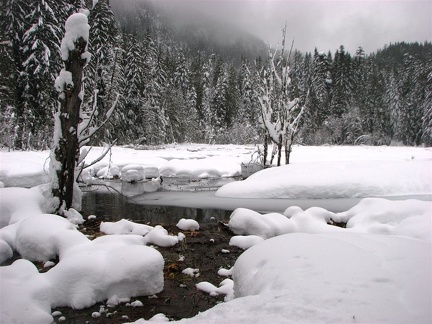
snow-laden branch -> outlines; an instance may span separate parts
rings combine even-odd
[[[99,125],[95,126],[90,126],[96,115],[97,101],[97,90],[95,90],[95,97],[90,117],[86,120],[82,122],[82,127],[80,124],[79,132],[78,130],[80,147],[86,145],[94,134],[104,126],[108,121],[117,105],[120,95],[121,94],[117,93],[116,98],[111,107],[107,112],[103,121]]]
[[[290,89],[291,79],[289,75],[290,71],[287,61],[283,56],[284,48],[283,48],[276,60],[277,50],[272,53],[269,49],[269,60],[268,65],[261,73],[257,72],[260,83],[258,99],[260,104],[261,111],[260,122],[261,126],[266,132],[271,141],[277,145],[279,150],[278,165],[280,164],[280,152],[283,146],[285,146],[286,156],[286,161],[288,164],[291,147],[298,130],[305,107],[298,107],[300,103],[297,97],[290,101]]]

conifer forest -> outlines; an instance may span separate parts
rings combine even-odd
[[[211,22],[196,21],[180,24],[170,18],[168,12],[148,1],[130,0],[135,5],[124,7],[121,0],[100,0],[94,6],[88,1],[90,33],[88,49],[92,57],[84,72],[83,111],[94,111],[102,117],[119,97],[117,105],[110,119],[97,134],[93,144],[112,143],[141,146],[186,142],[228,144],[263,143],[264,132],[260,122],[261,114],[260,100],[262,84],[269,74],[270,64],[278,50],[276,44],[270,50],[267,44],[247,32],[217,31],[211,27]],[[432,145],[432,46],[430,42],[388,44],[372,53],[366,53],[360,46],[355,53],[348,52],[342,45],[333,52],[323,52],[317,47],[313,52],[305,53],[295,50],[295,41],[291,49],[291,40],[287,39],[283,54],[289,69],[289,100],[297,99],[303,110],[295,143],[306,145],[340,144],[359,145]],[[60,43],[64,33],[64,24],[68,16],[84,5],[84,1],[68,0],[5,0],[0,5],[0,107],[0,147],[11,149],[48,149],[51,145],[54,123],[53,114],[58,104],[55,80],[61,70]]]

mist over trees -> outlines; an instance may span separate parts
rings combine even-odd
[[[120,94],[117,107],[109,121],[98,134],[94,144],[116,140],[118,144],[153,145],[176,142],[235,143],[262,143],[265,134],[259,126],[261,110],[259,99],[260,81],[263,73],[271,67],[271,59],[264,43],[242,31],[230,31],[229,26],[216,32],[212,22],[206,23],[205,18],[188,23],[170,18],[169,10],[156,6],[153,2],[129,0],[127,7],[119,0],[99,0],[90,11],[89,21],[90,27],[89,52],[93,55],[84,77],[85,90],[82,107],[83,111],[93,111],[93,103],[97,104],[97,114],[104,115]],[[296,141],[306,145],[337,144],[358,144],[387,145],[394,141],[410,145],[432,145],[432,43],[399,43],[386,46],[375,53],[367,54],[360,48],[354,53],[348,53],[342,45],[333,53],[323,53],[317,49],[312,53],[293,52],[286,59],[290,68],[289,101],[298,98],[298,105],[304,109]],[[54,81],[60,70],[59,45],[64,33],[63,26],[67,17],[81,6],[81,1],[65,0],[8,0],[1,3],[0,78],[0,145],[12,149],[44,149],[49,147],[53,129],[53,114],[57,105]]]

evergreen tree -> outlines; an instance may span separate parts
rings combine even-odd
[[[341,117],[343,113],[347,112],[352,102],[351,97],[351,92],[353,88],[353,83],[351,71],[351,58],[350,54],[346,52],[343,46],[339,46],[341,47],[335,53],[334,60],[332,70],[333,85],[332,94],[332,99],[330,109],[331,114],[337,117]]]
[[[422,106],[423,114],[422,121],[422,125],[423,133],[422,142],[428,146],[432,146],[432,57],[426,64],[424,73],[426,77],[426,81],[425,92],[424,100]]]
[[[6,34],[9,41],[11,62],[13,60],[13,67],[14,71],[12,80],[10,80],[11,86],[14,90],[13,111],[15,125],[12,126],[13,130],[13,148],[22,149],[26,147],[26,141],[25,134],[27,133],[25,113],[24,84],[21,80],[21,76],[24,72],[24,65],[25,57],[23,53],[22,48],[24,34],[28,29],[29,25],[26,19],[31,9],[27,0],[10,0],[6,2]]]
[[[23,70],[19,77],[19,81],[22,85],[27,128],[32,136],[39,136],[33,142],[48,148],[50,135],[52,129],[51,125],[47,122],[51,117],[56,105],[54,84],[55,76],[61,68],[60,59],[60,50],[59,46],[62,35],[62,31],[58,26],[60,22],[57,19],[56,13],[50,4],[56,5],[57,0],[38,0],[32,2],[32,12],[26,17],[30,25],[24,34],[22,42],[22,52],[25,59],[23,63]]]
[[[119,140],[119,143],[126,144],[144,136],[142,126],[143,123],[141,119],[140,110],[143,104],[143,95],[145,87],[145,76],[143,56],[143,50],[142,43],[138,41],[135,35],[123,32],[122,40],[121,63],[121,69],[122,73],[119,81],[120,91],[122,95],[119,108],[118,113],[113,115],[113,127],[116,131],[116,136]]]
[[[92,56],[85,81],[85,88],[92,89],[93,93],[87,93],[86,104],[86,109],[90,111],[95,103],[97,106],[97,114],[101,115],[105,113],[116,99],[116,95],[119,91],[116,75],[118,71],[120,63],[120,55],[118,50],[119,44],[119,35],[114,15],[109,5],[109,0],[99,0],[91,10],[89,17],[90,32],[89,39],[89,50]],[[101,140],[108,139],[112,140],[109,128],[105,128],[105,134],[101,133],[97,134]]]

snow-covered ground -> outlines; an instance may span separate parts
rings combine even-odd
[[[218,288],[216,283],[200,283],[196,288],[214,294],[226,294],[226,302],[183,322],[206,323],[273,322],[341,322],[432,323],[432,248],[431,230],[432,205],[430,201],[410,200],[391,201],[383,198],[366,198],[345,212],[335,213],[317,207],[305,210],[291,206],[282,213],[259,214],[246,208],[234,210],[228,225],[237,235],[228,243],[246,249],[231,269],[215,269],[221,276],[230,275],[232,280],[223,280]],[[7,187],[0,190],[0,257],[6,261],[15,249],[25,258],[0,268],[0,323],[52,323],[51,309],[60,306],[82,308],[107,299],[108,304],[127,302],[129,297],[154,294],[163,289],[163,259],[159,252],[148,245],[172,246],[184,239],[181,230],[197,229],[200,225],[188,220],[179,221],[179,234],[170,236],[162,226],[150,227],[123,220],[115,223],[102,223],[101,228],[107,235],[91,241],[74,228],[83,219],[71,209],[67,219],[46,213],[46,203],[39,187],[24,189],[15,187],[33,187],[48,181],[44,168],[49,152],[0,152],[0,182]],[[217,192],[218,197],[265,198],[325,198],[415,195],[430,197],[432,190],[431,168],[432,152],[426,148],[388,147],[294,147],[291,165],[259,172],[244,181],[227,184]],[[120,175],[123,167],[127,166],[127,178],[135,177],[142,168],[130,165],[146,166],[166,177],[175,176],[195,178],[240,175],[240,162],[249,161],[255,148],[251,146],[211,146],[191,144],[170,146],[162,150],[136,150],[125,148],[114,148],[109,162],[108,156],[89,173],[89,178],[108,165],[117,167]],[[49,270],[41,274],[28,259],[42,261]],[[347,222],[347,229],[326,224],[330,221]],[[103,148],[94,148],[90,154],[90,160],[96,158]],[[153,320],[165,321],[164,315],[158,315]]]

